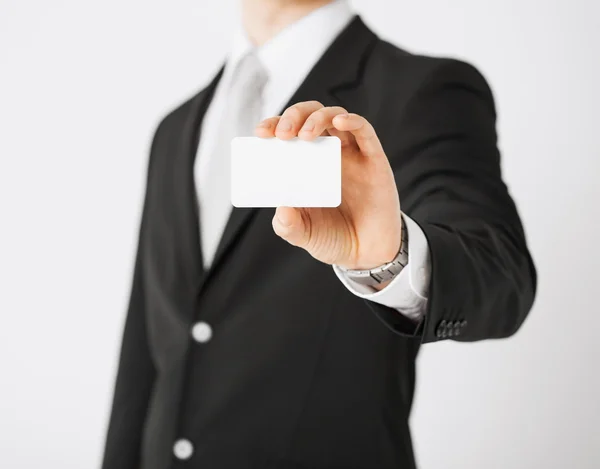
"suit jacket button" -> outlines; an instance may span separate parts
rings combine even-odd
[[[204,322],[198,322],[193,326],[192,331],[192,336],[197,342],[201,343],[205,343],[209,341],[212,336],[212,328],[208,323]]]
[[[460,328],[465,328],[467,325],[468,324],[466,320],[463,320],[460,325],[462,327]]]
[[[186,439],[180,439],[175,442],[173,449],[173,453],[177,459],[182,460],[186,460],[190,458],[193,454],[193,446],[191,442]]]
[[[445,337],[446,329],[446,322],[447,321],[443,320],[438,324],[438,326],[436,330],[436,335],[438,338],[442,338]]]

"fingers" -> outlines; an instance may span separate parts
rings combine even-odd
[[[286,140],[297,136],[302,139],[311,140],[321,135],[327,130],[329,134],[339,137],[343,145],[355,142],[359,149],[366,157],[377,157],[385,154],[373,126],[363,117],[356,114],[349,114],[344,108],[336,106],[325,107],[317,101],[309,101],[295,104],[287,109],[281,117],[273,117],[263,120],[255,130],[257,136],[265,138],[276,137]]]
[[[318,101],[309,101],[295,104],[287,109],[282,116],[278,116],[265,119],[256,127],[255,132],[256,135],[263,138],[277,137],[285,140],[293,138],[297,136],[306,140],[311,140],[323,134],[330,129],[331,134],[339,137],[343,141],[353,140],[353,137],[349,134],[344,135],[344,133],[335,129],[332,120],[336,115],[348,113],[345,109],[337,106],[325,107]]]
[[[354,137],[361,153],[368,157],[377,157],[385,155],[380,141],[372,125],[363,117],[356,114],[339,114],[333,118],[333,125],[337,130],[351,133]]]
[[[255,135],[262,138],[269,138],[274,136],[274,132],[281,117],[276,115],[275,117],[268,118],[264,120],[256,127],[255,131]]]
[[[311,140],[323,134],[323,132],[333,127],[333,123],[332,122],[335,116],[339,114],[344,114],[348,112],[344,108],[337,106],[332,107],[324,107],[315,111],[310,115],[307,118],[297,135],[302,139]]]
[[[300,129],[304,124],[307,118],[314,112],[324,107],[319,101],[309,101],[298,103],[286,109],[282,115],[277,125],[274,135],[281,139],[290,139],[297,136]]]
[[[302,216],[301,210],[293,207],[278,207],[272,221],[273,228],[276,234],[294,246],[303,247],[307,242],[308,234],[307,221]]]
[[[286,109],[274,127],[272,135],[284,140],[290,139],[297,136],[299,130],[305,122],[308,116],[318,109],[323,108],[323,105],[317,101],[308,101],[304,102],[298,103]]]

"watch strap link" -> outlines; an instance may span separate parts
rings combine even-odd
[[[373,269],[363,270],[359,270],[341,269],[348,278],[360,284],[372,286],[391,280],[399,274],[408,263],[408,235],[406,225],[403,219],[401,234],[401,243],[400,250],[395,258],[390,262],[382,265]]]

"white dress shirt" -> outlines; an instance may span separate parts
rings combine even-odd
[[[337,0],[312,12],[289,26],[255,51],[268,75],[268,80],[262,94],[262,118],[278,115],[291,98],[318,60],[339,34],[350,22],[354,16],[346,0]],[[343,284],[355,295],[395,309],[412,319],[417,320],[425,313],[429,288],[430,268],[429,250],[426,238],[419,225],[403,213],[407,229],[409,264],[381,291],[357,283],[346,277],[340,269],[334,266],[333,270]],[[218,130],[226,99],[226,91],[238,62],[254,47],[240,26],[234,36],[233,44],[223,74],[203,120],[195,170],[196,185],[210,176],[206,162],[208,157],[213,154],[217,144]],[[217,221],[201,219],[201,228],[209,223],[221,223]],[[214,253],[203,252],[204,259],[212,259]],[[220,221],[228,217],[219,217]]]

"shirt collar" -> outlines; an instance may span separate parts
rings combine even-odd
[[[257,48],[251,43],[240,23],[235,31],[231,51],[225,68],[230,74],[245,55],[254,50],[267,72],[269,79],[269,85],[274,84],[287,83],[291,80],[299,79],[298,86],[329,46],[354,16],[347,0],[336,0],[313,11],[290,25],[260,47]]]

